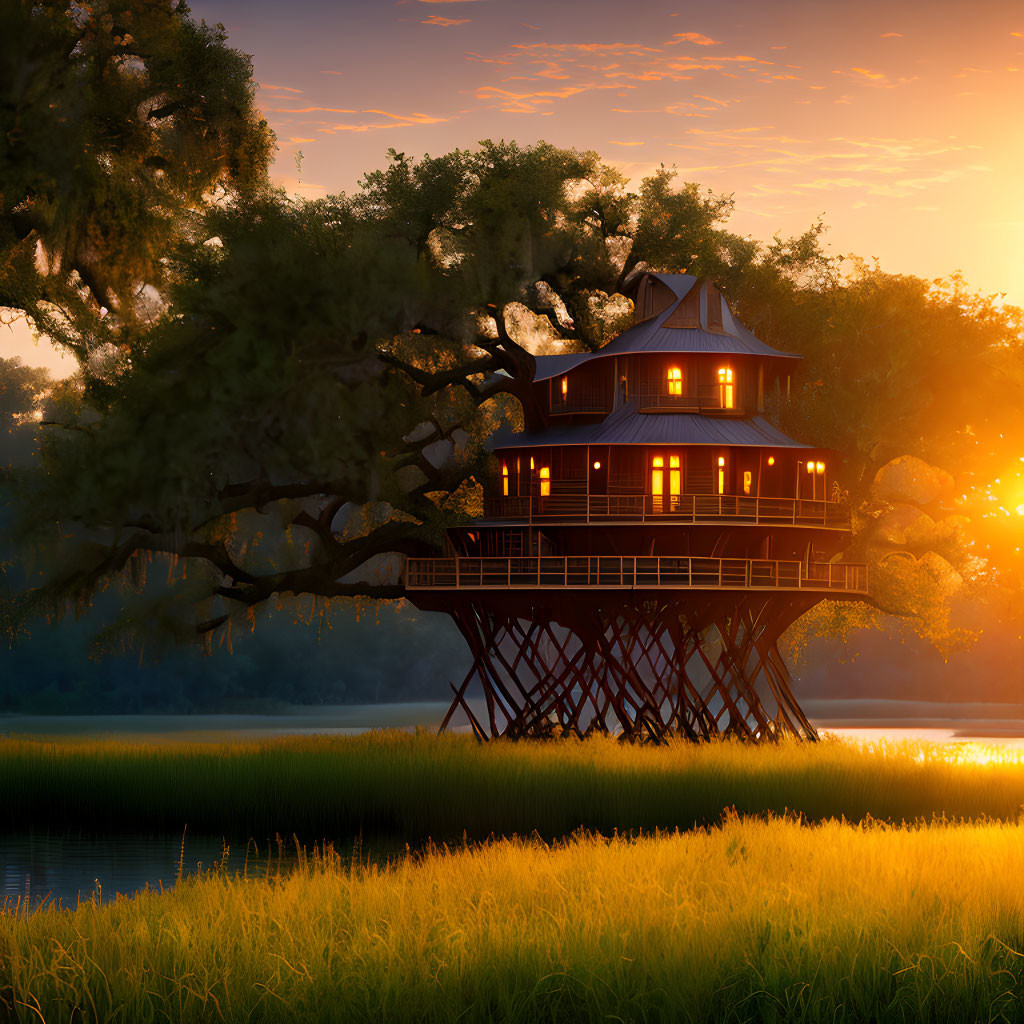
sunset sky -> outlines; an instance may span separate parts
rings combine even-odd
[[[193,0],[193,16],[225,24],[231,44],[253,55],[260,105],[279,140],[275,177],[290,191],[312,197],[352,189],[363,172],[381,165],[387,149],[437,154],[491,137],[594,150],[638,181],[659,164],[676,165],[682,179],[736,195],[733,229],[762,238],[799,231],[823,214],[833,251],[875,259],[887,270],[936,277],[961,269],[970,285],[1024,305],[1024,7],[1019,0],[990,0],[969,6],[937,0],[782,0],[724,0],[700,5],[665,2],[574,3],[533,0],[342,0]],[[29,361],[42,362],[37,348],[24,354]]]

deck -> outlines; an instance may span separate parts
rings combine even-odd
[[[529,496],[496,498],[485,501],[485,519],[505,522],[587,524],[644,523],[702,525],[727,524],[814,527],[848,532],[851,527],[850,512],[837,502],[821,500],[706,494],[686,494],[658,497],[648,494],[611,495],[555,494],[547,497]]]
[[[478,558],[463,557],[407,559],[404,584],[408,590],[622,589],[815,591],[833,594],[868,595],[868,571],[866,565],[748,559],[650,556],[537,556]]]

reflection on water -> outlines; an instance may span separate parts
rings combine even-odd
[[[31,833],[0,836],[0,903],[28,899],[34,907],[46,898],[73,907],[79,902],[95,898],[106,902],[120,893],[127,894],[150,888],[171,887],[178,876],[180,863],[182,875],[212,868],[222,855],[222,840],[211,837],[186,837],[183,845],[181,836],[135,836],[113,839],[75,834],[62,836]]]

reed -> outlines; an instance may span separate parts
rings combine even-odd
[[[1024,759],[1019,751],[910,742],[866,745],[837,740],[757,746],[732,742],[636,747],[602,737],[582,742],[479,744],[465,736],[378,732],[348,737],[315,736],[251,742],[145,744],[105,741],[0,739],[0,828],[82,828],[97,832],[138,831],[225,835],[238,839],[297,834],[303,842],[383,837],[394,843],[536,834],[551,839],[583,828],[605,834],[693,827],[717,822],[728,806],[743,814],[796,812],[812,822],[834,817],[857,821],[867,817],[894,822],[945,818],[1016,820],[1024,801]]]
[[[26,1022],[207,1021],[638,1021],[725,1022],[770,1021],[988,1021],[1021,1019],[1024,1007],[1024,826],[1000,823],[892,827],[729,817],[719,827],[631,840],[581,835],[548,847],[536,840],[506,840],[356,868],[323,852],[303,859],[287,876],[253,878],[227,872],[183,881],[171,891],[69,910],[46,907],[27,916],[0,915],[0,1017]]]

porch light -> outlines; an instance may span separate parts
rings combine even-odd
[[[595,461],[593,464],[593,469],[595,470],[599,470],[601,469],[601,465],[600,461]]]
[[[775,463],[775,457],[773,456],[769,456],[767,460],[768,467],[769,466],[773,466]]]
[[[825,466],[823,462],[817,462],[815,467],[818,474],[822,474],[825,470]]]
[[[809,474],[814,473],[815,468],[815,464],[812,462],[808,462],[806,465],[806,469]]]

